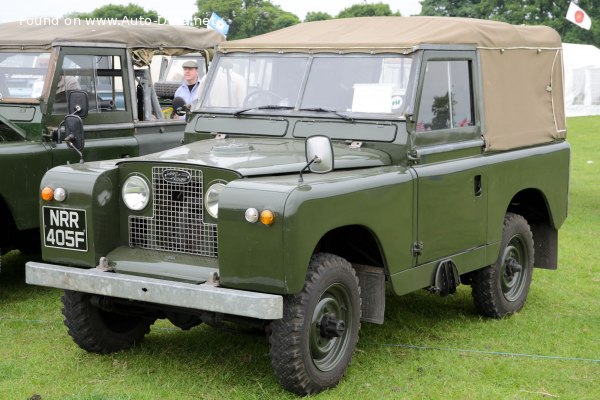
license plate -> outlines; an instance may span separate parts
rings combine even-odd
[[[79,251],[87,251],[86,214],[85,210],[50,207],[43,207],[44,245],[49,247],[74,250]]]

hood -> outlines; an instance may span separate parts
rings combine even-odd
[[[195,142],[162,152],[129,160],[125,160],[121,162],[131,162],[142,161],[180,163],[202,165],[233,170],[244,176],[250,176],[271,174],[296,173],[306,165],[305,150],[305,141],[300,139],[284,139],[236,138],[234,139],[214,139]],[[341,169],[390,165],[391,160],[387,153],[372,149],[351,149],[347,145],[333,143],[336,170]]]

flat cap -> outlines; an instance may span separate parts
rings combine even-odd
[[[197,62],[193,60],[189,60],[189,61],[184,62],[182,66],[184,68],[198,68],[198,66]]]

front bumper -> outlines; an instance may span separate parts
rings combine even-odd
[[[101,295],[151,303],[180,307],[267,320],[281,319],[283,315],[283,296],[270,294],[217,287],[207,284],[194,284],[101,271],[97,269],[82,269],[44,263],[28,262],[26,266],[26,282],[30,284]]]

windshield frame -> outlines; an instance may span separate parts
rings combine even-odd
[[[414,99],[414,89],[418,72],[419,57],[417,56],[418,52],[407,53],[409,54],[391,52],[373,54],[369,53],[350,53],[346,54],[332,53],[305,53],[301,52],[291,53],[255,52],[250,53],[242,52],[234,53],[217,53],[205,80],[202,81],[203,89],[193,109],[196,112],[216,114],[236,114],[239,110],[244,110],[243,115],[263,115],[275,113],[280,114],[295,114],[317,116],[324,118],[341,118],[332,112],[346,114],[353,119],[368,119],[405,121],[407,115],[411,112]],[[330,113],[310,110],[302,110],[307,88],[314,61],[325,58],[376,58],[380,59],[393,58],[410,58],[411,62],[402,107],[399,112],[373,112],[338,110],[332,109]],[[225,107],[205,106],[209,90],[212,86],[220,62],[224,59],[233,57],[249,59],[256,57],[272,58],[277,57],[287,58],[294,57],[307,59],[307,65],[303,75],[300,89],[294,104],[289,104],[293,109],[277,108],[273,105],[258,107]]]

